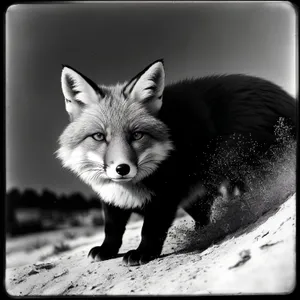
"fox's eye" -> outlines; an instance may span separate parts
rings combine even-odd
[[[99,132],[98,132],[94,134],[93,133],[92,137],[94,140],[99,141],[104,141],[105,139],[104,134],[103,134]]]
[[[132,136],[134,140],[138,140],[142,138],[144,135],[144,133],[140,132],[134,132],[132,135]]]

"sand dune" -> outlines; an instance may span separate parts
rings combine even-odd
[[[87,257],[90,248],[101,243],[103,239],[103,231],[92,237],[85,238],[83,244],[78,243],[76,248],[51,257],[39,263],[30,263],[17,267],[10,267],[6,269],[6,290],[12,296],[27,295],[143,295],[238,294],[287,293],[292,292],[295,285],[296,268],[295,261],[295,194],[276,210],[272,210],[255,222],[202,251],[195,251],[186,253],[179,251],[184,245],[184,241],[177,234],[177,227],[190,228],[193,224],[192,220],[187,216],[177,219],[170,231],[161,257],[147,264],[136,267],[128,267],[123,265],[121,257],[101,262],[91,262]],[[139,221],[128,225],[120,252],[123,253],[137,246],[139,242],[140,230],[142,223]]]

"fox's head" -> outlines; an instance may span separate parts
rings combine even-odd
[[[65,107],[70,117],[70,122],[59,139],[60,147],[56,154],[62,161],[63,165],[74,172],[87,183],[93,186],[104,181],[110,181],[122,183],[130,181],[136,183],[153,173],[161,162],[166,159],[172,146],[166,125],[157,118],[162,102],[165,74],[162,60],[158,60],[150,65],[128,82],[111,86],[99,86],[82,74],[68,66],[63,66],[61,77],[62,90],[65,100]]]

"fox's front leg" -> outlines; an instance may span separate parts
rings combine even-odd
[[[164,206],[160,204],[167,199],[152,199],[155,200],[146,206],[144,217],[144,221],[142,229],[142,238],[140,244],[136,250],[132,250],[126,253],[123,258],[123,262],[128,265],[139,265],[144,264],[158,257],[161,253],[163,246],[165,240],[169,229],[175,217],[177,207],[172,205]],[[155,203],[161,203],[158,205]]]
[[[101,246],[98,246],[91,249],[88,255],[90,257],[94,260],[98,261],[102,260],[106,260],[117,256],[120,246],[121,248],[122,240],[126,225],[131,214],[131,210],[126,210],[104,203],[103,204],[104,215],[105,221],[105,238]]]

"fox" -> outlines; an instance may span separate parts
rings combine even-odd
[[[247,188],[244,177],[239,173],[240,164],[229,164],[226,158],[223,168],[214,168],[215,160],[211,157],[215,153],[226,153],[226,149],[232,149],[237,145],[249,154],[243,156],[242,161],[247,165],[259,166],[260,159],[276,141],[274,127],[279,118],[284,118],[291,128],[292,136],[296,139],[296,100],[281,87],[266,79],[244,74],[224,74],[185,79],[165,85],[165,64],[162,58],[150,64],[130,80],[112,85],[99,85],[69,65],[62,65],[61,80],[61,88],[70,122],[59,137],[57,155],[63,166],[71,171],[94,190],[102,201],[104,216],[104,239],[101,245],[92,248],[88,255],[94,261],[101,261],[117,257],[128,220],[134,211],[144,216],[140,243],[137,249],[129,250],[123,257],[123,262],[129,266],[143,265],[160,256],[169,230],[176,216],[178,208],[182,207],[195,221],[195,228],[200,229],[210,222],[210,211],[214,200],[220,193],[220,188],[224,182],[229,182],[228,189],[235,195],[245,192]],[[245,142],[240,145],[238,136],[245,137]],[[254,151],[250,151],[253,145],[257,146]]]

